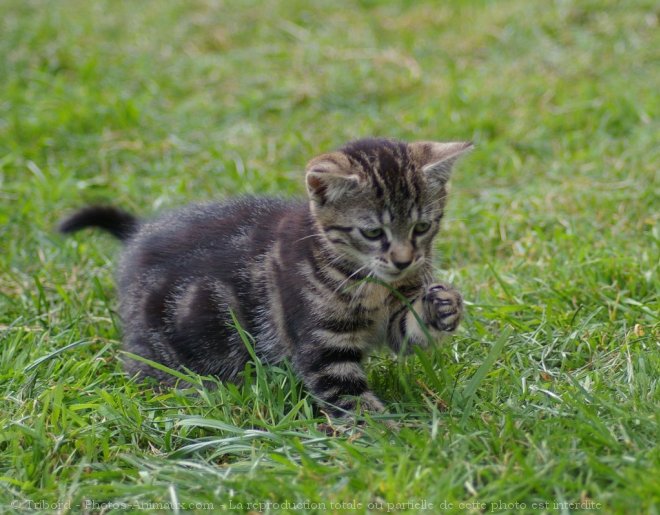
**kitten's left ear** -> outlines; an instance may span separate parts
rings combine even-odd
[[[453,166],[459,157],[472,150],[474,146],[472,142],[429,142],[423,141],[409,144],[409,150],[411,158],[416,165],[420,168],[430,183],[440,186],[444,185],[449,180]]]

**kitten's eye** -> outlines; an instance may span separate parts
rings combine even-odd
[[[428,222],[420,222],[415,225],[413,230],[415,234],[422,234],[428,231],[430,227],[431,224]]]
[[[372,228],[368,229],[360,229],[360,231],[365,238],[374,240],[382,237],[384,233],[382,228]]]

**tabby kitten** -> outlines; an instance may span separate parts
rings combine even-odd
[[[186,368],[227,381],[235,380],[251,357],[232,324],[232,314],[255,339],[255,352],[264,363],[275,363],[288,357],[306,386],[330,415],[343,416],[358,409],[379,412],[384,406],[369,389],[361,362],[369,349],[385,341],[395,352],[411,345],[427,346],[427,334],[436,337],[457,330],[463,305],[460,294],[450,286],[434,283],[432,272],[432,241],[438,232],[446,201],[446,186],[454,161],[473,146],[469,143],[402,142],[383,139],[364,139],[347,144],[341,150],[314,158],[305,169],[309,203],[265,198],[243,198],[223,203],[193,205],[149,221],[140,221],[117,208],[92,206],[79,211],[61,222],[60,231],[67,233],[89,226],[102,227],[126,243],[117,274],[126,350],[176,369]],[[128,361],[128,372],[148,375],[173,385],[175,378],[140,362]],[[429,331],[423,330],[409,306],[417,313]]]

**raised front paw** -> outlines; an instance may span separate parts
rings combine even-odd
[[[463,302],[462,297],[459,292],[450,286],[439,284],[434,284],[429,286],[423,298],[424,319],[428,325],[439,331],[448,332],[452,332],[456,330],[460,322],[463,311]]]

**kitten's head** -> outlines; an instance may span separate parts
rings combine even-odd
[[[416,142],[407,144],[399,141],[380,139],[366,139],[350,143],[338,151],[316,157],[307,166],[306,179],[312,212],[328,241],[338,253],[352,262],[365,273],[370,273],[389,283],[395,283],[411,277],[429,265],[433,239],[438,231],[447,198],[446,186],[453,165],[460,155],[473,148],[470,142]]]

